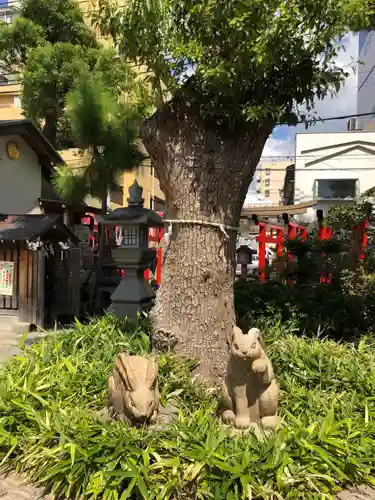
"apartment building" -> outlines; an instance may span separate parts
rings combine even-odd
[[[165,203],[165,198],[154,170],[149,159],[144,164],[137,172],[131,173],[126,173],[120,181],[118,187],[111,192],[109,203],[110,208],[114,209],[127,204],[128,189],[136,177],[143,190],[144,188],[145,207],[166,212]],[[21,84],[20,75],[0,75],[0,120],[15,120],[24,118],[21,103]],[[18,13],[20,0],[0,0],[0,19],[10,24]],[[86,163],[85,158],[80,155],[78,149],[65,149],[58,152],[66,163],[73,168],[84,168]],[[90,24],[90,16],[91,2],[88,0],[80,0],[79,4],[82,10],[86,15],[87,23]],[[101,37],[99,30],[95,30],[97,38],[105,46],[109,46],[114,45],[110,39]],[[99,207],[101,203],[97,200],[91,199],[87,200],[91,206]],[[122,3],[124,0],[117,0]]]
[[[267,203],[271,203],[275,205],[279,205],[283,204],[283,190],[285,174],[287,168],[290,164],[290,161],[279,161],[275,160],[271,161],[261,161],[256,172],[256,191]]]
[[[16,74],[14,75],[6,74],[8,75],[0,75],[0,120],[15,120],[23,118],[20,95],[21,93],[21,89],[20,76]],[[17,15],[20,4],[20,0],[0,0],[0,21],[11,24],[15,16]]]

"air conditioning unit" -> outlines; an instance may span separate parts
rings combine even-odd
[[[351,118],[348,120],[347,129],[349,131],[353,131],[357,130],[357,118]]]

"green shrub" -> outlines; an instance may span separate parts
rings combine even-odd
[[[328,284],[320,284],[296,286],[285,285],[270,281],[263,284],[249,280],[238,280],[235,284],[235,301],[237,320],[241,327],[275,325],[280,321],[291,329],[307,335],[325,335],[338,339],[354,339],[371,331],[375,324],[375,275],[366,275],[362,270],[354,271],[344,270],[342,274],[340,283],[336,286]]]
[[[251,433],[236,439],[220,425],[217,416],[217,398],[208,394],[188,376],[193,363],[183,363],[167,354],[160,358],[160,387],[163,401],[174,399],[180,408],[179,421],[171,428],[160,431],[129,428],[119,423],[102,422],[98,413],[106,406],[108,377],[112,369],[116,352],[147,353],[151,349],[145,322],[135,327],[108,317],[85,325],[77,324],[75,328],[33,346],[8,364],[0,377],[0,456],[5,466],[14,466],[62,497],[115,500],[136,499],[264,499],[303,499],[332,498],[335,491],[348,484],[369,480],[375,471],[374,457],[375,453],[375,347],[365,339],[357,345],[341,345],[331,340],[300,337],[289,334],[279,325],[268,331],[269,352],[281,385],[281,413],[286,426],[261,442]]]

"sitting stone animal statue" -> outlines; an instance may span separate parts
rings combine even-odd
[[[129,356],[121,353],[117,355],[115,363],[115,369],[108,382],[109,414],[113,419],[126,421],[134,425],[138,425],[154,423],[156,420],[159,404],[159,394],[157,377],[158,375],[158,366],[155,360],[140,356]]]
[[[278,386],[274,378],[272,365],[265,352],[265,348],[261,333],[256,327],[251,329],[245,335],[240,328],[234,325],[230,353],[227,368],[227,372],[223,382],[223,400],[224,410],[222,414],[223,423],[234,425],[237,429],[245,429],[259,424],[265,429],[274,429],[281,420],[276,416],[278,403]]]

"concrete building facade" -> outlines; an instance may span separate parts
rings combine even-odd
[[[359,114],[375,112],[375,31],[364,31],[359,33],[358,40],[359,38],[357,76],[357,113]],[[375,115],[371,116],[358,117],[356,124],[356,128],[364,130],[375,130]]]
[[[316,210],[323,210],[323,216],[327,215],[329,208],[335,205],[355,202],[361,194],[375,185],[375,132],[366,131],[353,131],[349,132],[317,133],[301,133],[296,135],[296,153],[294,175],[294,204],[317,200],[318,202],[314,207],[310,207],[306,213],[299,218],[302,222],[310,222],[316,219]]]
[[[256,171],[256,192],[262,196],[267,204],[270,203],[275,205],[279,205],[283,204],[283,190],[286,168],[290,165],[291,161],[261,161]]]

